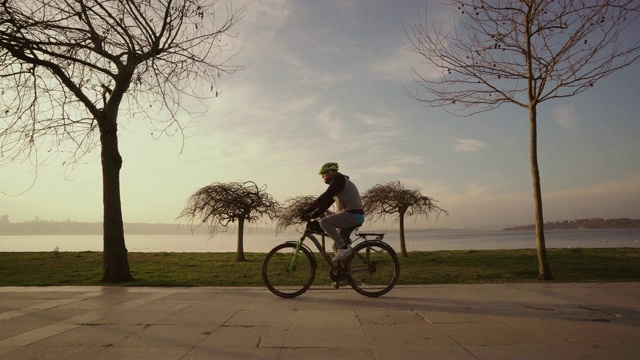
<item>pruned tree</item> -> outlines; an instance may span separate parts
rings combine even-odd
[[[232,223],[237,221],[237,246],[236,261],[245,261],[243,242],[245,222],[250,223],[265,218],[274,219],[279,212],[280,205],[271,195],[266,192],[266,186],[259,187],[253,181],[222,183],[217,182],[199,189],[190,196],[185,207],[178,218],[186,219],[192,226],[198,227],[203,224],[209,224],[211,235],[215,234],[219,227],[227,228]]]
[[[315,201],[318,197],[310,195],[305,196],[289,197],[282,205],[277,216],[276,233],[278,233],[290,227],[296,227],[306,223],[306,216],[314,209],[316,205]],[[321,240],[322,246],[326,248],[324,233]],[[332,210],[327,210],[325,215],[335,214]]]
[[[309,210],[313,205],[316,197],[311,195],[306,196],[298,196],[289,198],[283,203],[277,216],[276,233],[284,230],[290,227],[294,227],[299,225],[305,223],[304,217],[309,214]]]
[[[638,21],[640,2],[636,0],[602,0],[598,1],[566,0],[450,0],[446,3],[451,6],[454,22],[452,28],[438,23],[428,26],[426,13],[406,30],[411,50],[421,55],[428,68],[421,71],[414,70],[416,89],[406,89],[410,96],[429,107],[441,107],[456,115],[468,116],[495,109],[504,104],[514,104],[528,111],[530,167],[532,178],[539,278],[545,280],[553,280],[546,254],[541,186],[537,148],[538,107],[546,101],[571,97],[592,88],[596,82],[634,63],[639,57],[640,43],[636,34],[631,33],[630,25]]]
[[[393,216],[395,221],[399,222],[401,254],[404,258],[408,256],[405,239],[405,217],[412,217],[416,218],[422,216],[428,218],[430,214],[436,213],[436,217],[443,213],[448,215],[448,212],[435,204],[437,200],[424,195],[417,189],[407,189],[401,182],[396,180],[385,184],[378,184],[367,190],[362,196],[364,210],[366,215],[373,221],[388,216]]]
[[[124,235],[120,193],[120,172],[123,161],[119,150],[117,133],[120,111],[128,113],[131,121],[148,121],[152,128],[152,136],[182,134],[184,123],[179,121],[178,113],[187,112],[186,119],[194,115],[194,102],[185,107],[185,99],[205,100],[212,97],[217,88],[221,74],[234,72],[237,67],[227,65],[228,58],[221,57],[230,49],[227,33],[240,19],[244,8],[218,7],[214,0],[5,0],[0,5],[0,162],[5,165],[17,161],[31,161],[36,167],[46,161],[54,161],[48,154],[67,154],[64,164],[73,163],[96,147],[100,146],[103,187],[104,265],[103,282],[119,282],[131,280]]]

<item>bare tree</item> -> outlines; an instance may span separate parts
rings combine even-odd
[[[447,211],[434,204],[436,200],[424,195],[418,189],[408,189],[399,181],[394,181],[384,184],[379,184],[367,190],[362,197],[364,209],[367,216],[371,216],[371,221],[390,215],[395,216],[395,220],[399,222],[401,253],[404,258],[408,256],[405,239],[404,224],[405,217],[415,217],[424,216],[428,218],[429,214],[434,213],[438,216],[442,213],[449,215]]]
[[[318,198],[315,196],[310,195],[306,196],[299,196],[288,198],[281,207],[277,217],[276,234],[290,227],[296,227],[306,223],[308,214],[315,209],[317,204],[314,201]],[[326,235],[318,223],[316,221],[316,229],[321,236],[321,241],[323,248],[326,248],[325,239]],[[325,216],[336,213],[329,209],[325,212]]]
[[[266,191],[266,186],[258,187],[252,180],[247,182],[215,183],[199,189],[191,195],[179,218],[184,218],[193,225],[195,220],[199,220],[197,227],[208,222],[212,236],[216,232],[219,226],[226,228],[233,222],[238,221],[237,248],[236,261],[245,261],[243,245],[244,228],[245,222],[253,222],[265,217],[274,220],[279,211],[279,204]]]
[[[528,110],[530,131],[530,164],[533,186],[539,278],[545,280],[553,280],[546,254],[541,187],[537,151],[537,106],[548,100],[571,97],[589,89],[599,80],[634,63],[639,56],[640,43],[636,34],[631,34],[628,27],[638,19],[640,2],[633,0],[612,0],[590,1],[564,0],[448,0],[455,14],[453,28],[438,24],[428,26],[426,13],[407,30],[411,50],[419,54],[430,68],[421,74],[414,70],[416,88],[407,92],[428,107],[443,107],[453,114],[466,116],[492,110],[508,102]]]
[[[299,225],[305,223],[305,216],[309,214],[309,209],[312,208],[316,197],[311,195],[306,196],[300,196],[288,198],[281,207],[277,217],[276,233],[284,230],[290,227],[294,227]]]
[[[36,167],[46,160],[48,154],[68,154],[64,164],[73,163],[94,148],[100,145],[103,180],[104,271],[103,282],[119,282],[131,279],[124,235],[120,193],[120,172],[122,165],[117,133],[120,111],[125,111],[136,121],[149,121],[153,136],[182,134],[184,123],[179,122],[177,115],[183,111],[192,116],[194,103],[184,104],[185,98],[205,101],[216,88],[221,74],[236,71],[236,67],[226,65],[222,55],[230,50],[227,33],[239,20],[244,9],[218,8],[213,0],[3,0],[0,7],[0,163],[30,160]]]

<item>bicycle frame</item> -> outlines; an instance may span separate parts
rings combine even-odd
[[[305,231],[298,241],[289,241],[288,243],[296,243],[296,249],[291,261],[289,265],[289,270],[292,271],[295,266],[296,261],[300,251],[302,247],[305,247],[313,256],[315,262],[313,266],[317,266],[317,260],[314,253],[310,247],[304,244],[304,239],[308,238],[313,242],[318,250],[321,254],[324,259],[329,265],[332,269],[333,267],[331,260],[327,254],[325,248],[321,245],[320,241],[316,238],[312,232],[307,229]]]
[[[306,238],[308,238],[313,242],[320,253],[331,269],[335,269],[336,267],[327,253],[325,248],[321,244],[320,239],[319,241],[309,229],[305,229],[305,231],[298,241],[288,241],[288,243],[296,244],[296,249],[289,265],[289,271],[294,271],[296,261],[302,247],[305,247],[313,256],[314,262],[313,266],[317,267],[317,260],[314,253],[310,247],[303,243]],[[371,233],[356,233],[357,239],[349,242],[352,244],[358,240],[367,241],[373,241],[377,240],[381,241],[385,234]],[[369,236],[374,236],[374,239],[369,239]],[[359,257],[362,258],[359,254],[355,254]]]

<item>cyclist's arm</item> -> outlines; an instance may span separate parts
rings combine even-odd
[[[323,213],[334,203],[334,197],[339,193],[344,190],[346,182],[345,176],[340,173],[336,173],[333,178],[327,190],[316,199],[315,204],[317,205],[317,209],[315,212],[316,215]]]

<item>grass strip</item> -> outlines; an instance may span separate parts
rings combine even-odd
[[[492,250],[428,251],[410,252],[408,257],[400,258],[401,268],[399,284],[408,285],[431,284],[524,283],[537,282],[538,267],[535,249],[518,249],[514,250]],[[133,281],[116,285],[131,286],[173,286],[184,287],[203,286],[238,287],[263,286],[261,268],[265,253],[245,253],[246,262],[235,262],[235,253],[180,253],[176,252],[146,253],[133,252],[128,255]],[[76,286],[109,285],[102,282],[102,252],[0,252],[0,286],[51,286],[72,285]],[[549,263],[556,282],[599,282],[640,281],[640,248],[584,248],[556,249],[547,249]],[[329,285],[329,267],[318,255],[319,265],[314,285]]]

